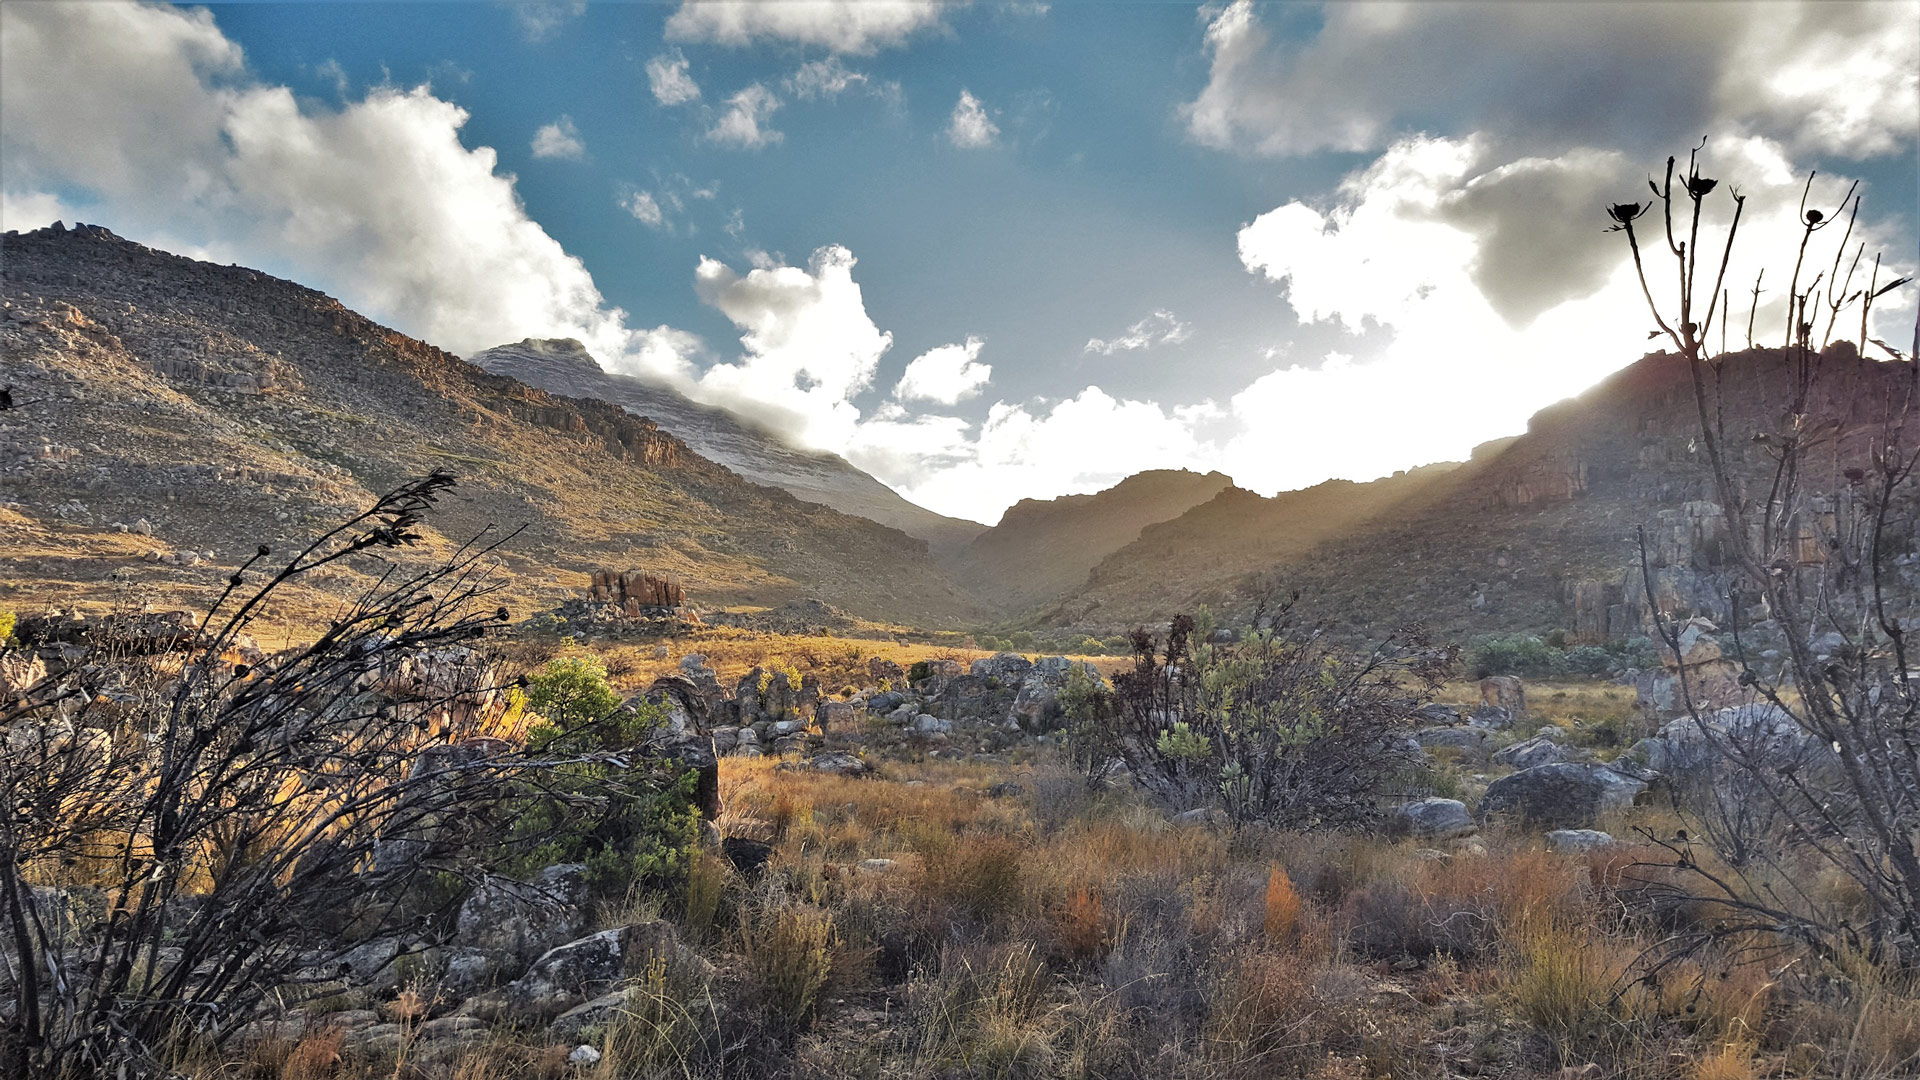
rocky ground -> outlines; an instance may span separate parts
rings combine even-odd
[[[946,651],[857,639],[784,638],[715,627],[648,642],[611,638],[599,647],[632,701],[659,704],[670,718],[654,742],[711,772],[715,805],[683,893],[594,895],[576,864],[473,884],[449,924],[361,943],[329,993],[258,1017],[229,1047],[189,1063],[189,1075],[285,1077],[1180,1077],[1895,1077],[1920,1051],[1920,995],[1894,986],[1873,1000],[1836,1001],[1766,960],[1734,954],[1637,983],[1635,962],[1662,929],[1632,914],[1654,838],[1675,833],[1667,794],[1697,761],[1698,732],[1649,712],[1623,683],[1525,684],[1508,677],[1456,684],[1417,713],[1408,735],[1427,751],[1427,769],[1392,800],[1381,832],[1320,835],[1228,829],[1204,812],[1173,814],[1148,804],[1117,775],[1094,787],[1061,754],[1057,691],[1080,660]],[[540,635],[508,643],[502,663],[527,665],[573,644]],[[1781,735],[1765,714],[1734,711],[1715,719],[1721,730]],[[84,907],[85,890],[69,889],[57,901]]]

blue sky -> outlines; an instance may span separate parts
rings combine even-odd
[[[1148,467],[1222,468],[1262,492],[1455,458],[1639,355],[1648,323],[1600,207],[1644,189],[1645,172],[1707,133],[1709,161],[1749,194],[1748,263],[1779,262],[1807,168],[1830,203],[1856,177],[1868,191],[1861,232],[1898,267],[1914,264],[1920,4],[1474,5],[840,3],[230,4],[203,9],[48,1],[7,5],[0,17],[0,180],[8,229],[78,217],[170,249],[258,266],[324,289],[381,320],[463,353],[526,336],[579,336],[607,366],[667,382],[839,453],[932,508],[990,521],[1012,500],[1096,489]],[[1879,332],[1905,341],[1914,305],[1885,304]]]

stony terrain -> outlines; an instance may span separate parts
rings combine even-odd
[[[829,506],[844,513],[871,519],[927,541],[938,557],[957,549],[985,528],[977,523],[943,516],[913,504],[835,454],[797,449],[762,427],[729,411],[698,404],[672,389],[629,376],[607,372],[577,341],[529,339],[488,349],[467,358],[475,365],[557,394],[612,402],[653,421],[704,456],[759,484],[781,488],[803,500]]]
[[[436,525],[441,549],[487,531],[500,542],[509,599],[540,609],[584,588],[588,571],[609,566],[673,576],[707,604],[764,606],[817,597],[865,616],[935,626],[975,622],[981,609],[941,575],[922,540],[743,479],[652,423],[604,402],[564,398],[484,370],[362,318],[320,293],[243,268],[214,266],[129,243],[95,226],[6,235],[0,384],[11,384],[14,408],[0,415],[0,602],[22,611],[98,596],[109,579],[180,589],[217,587],[227,566],[262,542],[283,549],[405,479],[444,467],[462,481]]]

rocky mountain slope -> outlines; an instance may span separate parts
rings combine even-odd
[[[804,500],[876,521],[928,541],[936,555],[959,549],[986,527],[978,523],[944,516],[912,503],[836,454],[795,448],[752,422],[726,410],[699,404],[674,390],[631,376],[607,372],[578,341],[567,339],[530,339],[489,349],[466,358],[473,364],[556,394],[609,401],[653,421],[701,455],[731,469],[753,482],[783,489]]]
[[[1665,612],[1723,615],[1729,581],[1721,550],[1725,522],[1712,502],[1689,375],[1676,356],[1650,354],[1583,394],[1536,413],[1523,436],[1485,445],[1459,467],[1432,466],[1367,484],[1330,483],[1265,499],[1236,489],[1159,526],[1102,561],[1083,587],[1045,613],[1044,623],[1099,633],[1159,620],[1202,603],[1244,611],[1260,574],[1288,590],[1299,588],[1306,611],[1360,635],[1375,635],[1413,618],[1458,638],[1484,632],[1567,630],[1577,640],[1596,642],[1644,633],[1645,591],[1637,564],[1636,529],[1645,526],[1656,602]],[[1843,491],[1845,468],[1871,466],[1870,447],[1907,388],[1908,368],[1862,359],[1843,343],[1821,356],[1805,430],[1821,432],[1806,482],[1816,491]],[[1774,462],[1767,445],[1748,436],[1782,429],[1792,370],[1777,351],[1758,350],[1726,356],[1718,374],[1728,445],[1750,491],[1764,491]],[[1802,543],[1806,558],[1820,558],[1812,523]],[[1920,423],[1910,423],[1907,445],[1920,444]]]
[[[1106,556],[1135,540],[1144,527],[1174,518],[1230,487],[1231,479],[1218,471],[1202,474],[1185,470],[1154,470],[1133,475],[1114,487],[1092,494],[1070,495],[1048,500],[1024,499],[1007,510],[995,526],[977,536],[948,563],[955,578],[987,602],[1020,612],[1069,592],[1084,582],[1089,571]]]
[[[934,565],[924,542],[882,525],[751,483],[618,406],[538,390],[373,323],[321,293],[247,269],[212,265],[140,246],[95,226],[5,235],[0,320],[0,384],[10,384],[14,408],[0,413],[0,605],[22,610],[108,598],[117,588],[214,588],[260,542],[283,549],[370,502],[375,493],[439,467],[458,473],[461,485],[431,522],[439,550],[491,528],[500,537],[506,598],[522,607],[547,606],[584,590],[591,570],[636,568],[682,581],[697,605],[775,605],[813,596],[865,617],[935,626],[973,624],[982,614]]]

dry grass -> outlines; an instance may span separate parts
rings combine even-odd
[[[1641,901],[1630,865],[1646,853],[1624,845],[1576,858],[1548,854],[1535,836],[1496,830],[1438,852],[1375,836],[1241,833],[1178,826],[1128,792],[1089,793],[1043,754],[1031,760],[881,760],[879,777],[855,780],[780,767],[772,759],[724,759],[722,832],[773,844],[764,876],[749,884],[718,856],[702,855],[681,898],[635,897],[610,917],[673,915],[722,973],[710,991],[630,988],[631,1014],[600,1037],[603,1061],[588,1071],[557,1064],[529,1033],[448,1064],[410,1063],[409,1080],[656,1076],[1158,1078],[1544,1077],[1595,1062],[1603,1075],[1655,1080],[1812,1076],[1889,1080],[1915,1075],[1920,1056],[1920,989],[1861,961],[1840,983],[1774,970],[1714,951],[1668,969],[1657,984],[1634,984],[1632,963],[1661,928],[1632,914]],[[322,1044],[217,1075],[374,1080],[360,1065],[333,1062]],[[1671,831],[1668,811],[1643,807],[1621,822]],[[744,667],[771,659],[743,646],[720,662]],[[1537,714],[1562,704],[1529,688]],[[1570,690],[1567,709],[1596,707]]]

